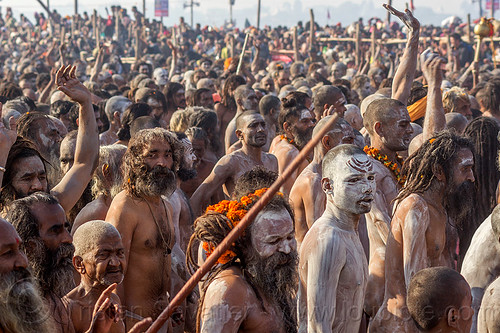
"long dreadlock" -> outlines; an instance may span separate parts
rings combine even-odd
[[[474,145],[476,154],[475,159],[475,165],[477,196],[476,212],[477,222],[480,223],[487,217],[488,217],[496,205],[497,202],[496,191],[500,178],[500,172],[498,168],[498,153],[500,146],[497,137],[500,130],[500,127],[496,121],[490,118],[484,117],[479,117],[471,122],[465,129],[464,136],[472,141]]]
[[[449,185],[453,180],[453,167],[457,154],[460,149],[468,149],[475,155],[474,144],[468,139],[457,135],[452,132],[446,130],[439,133],[429,140],[424,142],[420,148],[405,160],[402,170],[403,177],[406,177],[406,183],[394,201],[399,203],[413,193],[423,193],[430,188],[434,180],[436,169],[440,166]],[[454,226],[458,234],[460,241],[460,258],[462,258],[466,251],[476,227],[474,207],[470,207],[472,211],[460,218],[454,221]],[[451,202],[449,207],[444,206],[448,214],[457,208]]]

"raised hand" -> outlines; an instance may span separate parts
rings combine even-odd
[[[111,298],[111,294],[116,288],[117,284],[114,283],[102,292],[99,298],[94,307],[91,325],[86,333],[105,333],[109,332],[112,324],[119,321],[120,317],[119,305],[114,302]]]
[[[69,65],[67,67],[63,66],[57,71],[56,78],[56,82],[58,89],[64,93],[74,101],[80,104],[91,103],[91,94],[89,90],[77,79],[76,74],[76,67]]]
[[[17,139],[17,130],[16,132],[17,122],[16,120],[12,115],[9,119],[9,126],[7,127],[5,126],[3,121],[0,121],[0,148],[3,152],[4,151],[8,152]],[[0,115],[2,111],[2,105],[0,102]]]
[[[423,74],[429,85],[440,86],[443,79],[443,73],[442,69],[444,61],[441,57],[436,54],[434,54],[428,49],[421,53],[422,70]]]
[[[383,7],[393,15],[397,17],[407,26],[410,31],[418,31],[420,28],[420,24],[418,20],[414,17],[411,11],[407,9],[403,12],[396,10],[395,8],[388,4],[383,4]]]

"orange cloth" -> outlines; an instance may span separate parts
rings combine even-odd
[[[232,59],[230,56],[229,58],[225,59],[224,64],[224,70],[227,70],[231,63]]]
[[[413,104],[407,107],[408,112],[410,116],[410,118],[412,122],[416,120],[425,116],[426,110],[427,100],[427,96],[425,96]]]

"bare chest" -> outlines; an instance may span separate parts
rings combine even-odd
[[[427,254],[429,261],[434,262],[440,260],[446,245],[446,224],[448,223],[446,215],[438,211],[434,207],[429,207],[430,222],[425,234],[427,249]]]

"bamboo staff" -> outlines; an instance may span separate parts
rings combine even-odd
[[[243,60],[247,45],[249,37],[249,33],[246,33],[245,39],[244,42],[242,51],[240,55],[239,61],[237,66],[236,75],[238,75],[240,74],[241,66],[243,62]]]
[[[217,261],[220,256],[237,240],[248,226],[273,197],[283,184],[307,157],[321,139],[332,127],[338,119],[338,115],[336,112],[327,123],[308,143],[300,152],[299,154],[277,179],[273,184],[247,213],[243,218],[215,249],[205,262],[191,277],[166,308],[153,323],[146,333],[157,333],[168,319],[176,307],[178,307],[203,277],[207,274]]]

